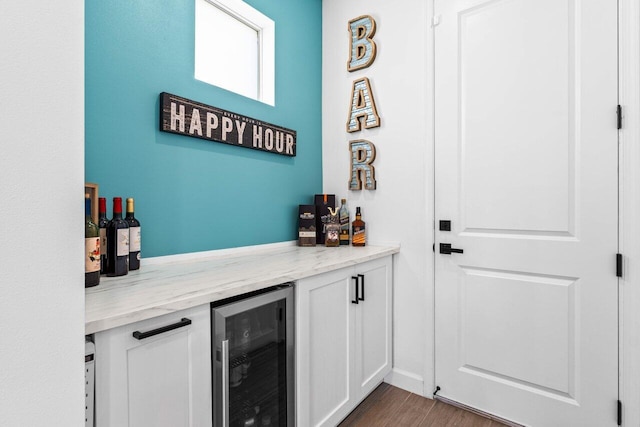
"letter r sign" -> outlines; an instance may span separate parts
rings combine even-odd
[[[375,145],[369,141],[365,140],[354,140],[350,141],[351,163],[351,176],[349,182],[349,190],[353,191],[362,190],[363,184],[363,180],[365,189],[370,190],[376,190],[375,170],[373,163],[375,159],[376,153]]]

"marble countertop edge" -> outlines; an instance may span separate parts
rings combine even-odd
[[[130,275],[102,280],[100,286],[86,289],[85,333],[90,334],[175,312],[242,294],[344,268],[398,253],[400,249],[399,245],[387,246],[367,246],[363,248],[343,247],[339,248],[313,247],[299,247],[287,244],[268,247],[259,247],[254,251],[244,248],[236,254],[225,251],[218,257],[213,250],[205,255],[196,254],[192,257],[170,257],[141,266],[141,270]]]

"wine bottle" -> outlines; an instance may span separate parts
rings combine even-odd
[[[129,227],[129,270],[136,270],[140,268],[141,232],[140,223],[134,216],[134,198],[126,198],[126,215],[125,220]]]
[[[340,230],[340,234],[339,238],[340,242],[340,245],[349,245],[350,235],[349,229],[350,215],[346,203],[346,199],[342,198],[341,201],[341,205],[339,213]]]
[[[98,225],[100,234],[101,244],[101,253],[100,274],[107,274],[107,254],[108,250],[106,232],[109,221],[106,215],[106,198],[100,196],[99,201],[99,220]]]
[[[90,197],[87,193],[85,196],[85,288],[95,286],[99,284],[100,276],[100,235],[98,226],[92,221],[91,214],[91,201]]]
[[[113,216],[107,227],[107,244],[108,248],[107,261],[107,276],[120,276],[128,274],[129,248],[129,228],[127,223],[122,217],[122,201],[121,197],[113,197]]]
[[[361,218],[361,214],[360,207],[356,207],[356,219],[352,223],[352,246],[365,246],[366,240],[365,226],[365,222]]]

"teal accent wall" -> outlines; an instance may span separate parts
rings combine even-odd
[[[321,91],[322,0],[248,0],[249,4],[275,21],[276,77],[275,108],[194,79],[194,0],[135,1],[85,1],[85,181],[98,183],[100,196],[107,198],[108,217],[111,217],[112,196],[135,197],[136,216],[142,222],[142,257],[149,257],[295,240],[297,236],[297,205],[313,203],[313,195],[322,192]],[[293,158],[159,131],[159,94],[164,91],[297,131],[297,156]],[[220,58],[220,67],[234,58]]]

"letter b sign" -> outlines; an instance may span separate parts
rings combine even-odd
[[[373,39],[376,29],[375,21],[371,16],[365,15],[349,21],[349,29],[351,37],[351,43],[350,58],[346,68],[350,72],[367,67],[372,64],[376,56],[376,45]]]

